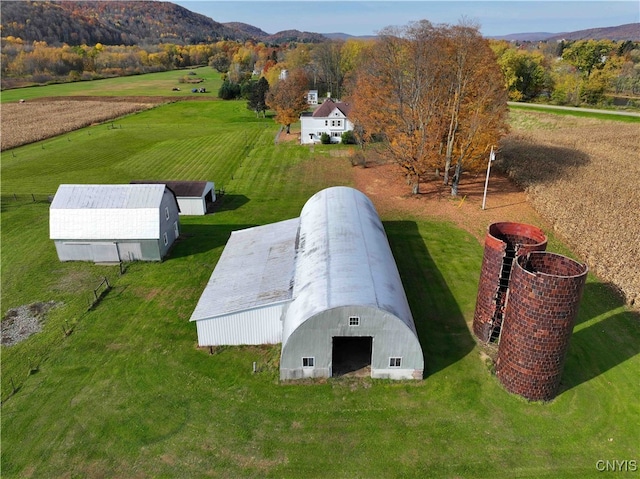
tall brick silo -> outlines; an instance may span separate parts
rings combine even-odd
[[[534,252],[517,257],[511,276],[509,298],[506,308],[496,363],[496,376],[508,391],[518,394],[530,400],[551,400],[557,394],[567,352],[588,270],[587,266],[561,255],[545,252]]]
[[[513,262],[516,256],[533,251],[545,251],[547,244],[547,238],[541,229],[527,224],[508,222],[500,222],[489,225],[485,239],[485,246],[473,324],[473,331],[477,338],[484,342],[497,339],[499,335],[505,308]]]

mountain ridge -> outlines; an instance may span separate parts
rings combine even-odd
[[[92,45],[99,43],[114,45],[125,45],[169,43],[193,44],[229,40],[240,41],[253,40],[271,43],[303,42],[316,43],[328,40],[373,39],[375,35],[356,36],[340,32],[326,33],[304,32],[293,29],[270,34],[255,26],[240,22],[221,23],[171,2],[151,0],[127,1],[116,0],[104,1],[6,1],[2,3],[2,37],[20,37],[24,42],[44,41],[49,44]],[[632,23],[613,27],[603,27],[563,33],[532,32],[486,37],[511,41],[547,41],[599,39],[640,41],[640,23]]]

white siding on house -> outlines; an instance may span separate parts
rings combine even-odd
[[[300,117],[301,127],[301,144],[311,144],[320,142],[322,133],[326,133],[330,135],[332,143],[340,143],[343,132],[352,131],[354,127],[353,123],[349,120],[339,108],[335,108],[326,116],[322,116],[304,115]]]

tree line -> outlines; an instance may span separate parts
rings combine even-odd
[[[33,83],[86,80],[105,77],[161,71],[208,64],[220,72],[225,72],[230,85],[241,85],[257,73],[271,84],[276,83],[282,69],[304,69],[309,79],[309,87],[319,90],[321,97],[329,93],[334,97],[341,99],[345,82],[358,66],[362,51],[368,48],[375,56],[382,47],[379,40],[350,39],[346,41],[334,40],[316,44],[302,43],[287,43],[273,45],[252,41],[222,41],[189,45],[166,43],[155,45],[69,45],[53,46],[43,42],[25,42],[16,36],[2,37],[0,65],[3,89]],[[640,93],[640,43],[631,41],[591,40],[516,43],[490,40],[490,46],[496,56],[511,101],[541,101],[564,105],[604,105],[612,103],[614,98],[627,98],[630,105],[638,106]]]
[[[630,104],[640,96],[640,46],[637,42],[601,40],[519,44],[482,38],[477,24],[464,21],[456,25],[436,25],[424,20],[401,27],[387,27],[373,40],[353,39],[312,44],[267,45],[259,42],[222,41],[210,44],[190,45],[164,44],[152,47],[88,45],[52,47],[42,42],[26,44],[17,38],[6,37],[2,45],[2,81],[28,77],[34,80],[40,75],[74,80],[92,76],[138,73],[207,64],[222,74],[223,83],[217,95],[224,99],[245,98],[249,109],[264,116],[267,109],[274,110],[276,121],[288,129],[308,108],[306,95],[309,89],[318,90],[320,97],[330,96],[351,103],[350,119],[355,123],[353,138],[361,147],[398,164],[413,192],[419,193],[421,180],[435,172],[456,196],[463,172],[484,169],[489,152],[506,132],[507,100],[577,105],[601,105],[609,102],[612,95],[628,98]]]

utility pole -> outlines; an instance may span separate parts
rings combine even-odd
[[[487,192],[489,178],[490,172],[491,164],[495,159],[495,155],[494,150],[492,145],[488,164],[486,178],[485,182],[483,198],[482,207],[483,211],[485,209]]]

